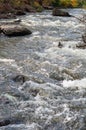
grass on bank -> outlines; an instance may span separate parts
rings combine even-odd
[[[56,7],[60,7],[58,6],[63,7],[73,7],[73,8],[77,7],[78,9],[78,7],[82,8],[86,8],[86,0],[41,0],[42,1],[43,5],[48,5],[46,6],[52,5]],[[40,0],[36,0],[36,1],[40,1]]]

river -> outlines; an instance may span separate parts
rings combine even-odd
[[[0,120],[11,119],[9,125],[0,127],[0,130],[86,130],[86,49],[83,48],[84,44],[82,38],[82,36],[86,30],[84,23],[73,17],[62,17],[52,16],[52,11],[43,11],[42,13],[28,14],[19,18],[22,20],[22,24],[28,26],[32,32],[32,34],[27,36],[19,37],[13,37],[9,38],[2,35],[0,37]],[[69,13],[79,18],[83,19],[83,15],[86,14],[86,10],[82,9],[68,9]]]

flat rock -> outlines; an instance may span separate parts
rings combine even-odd
[[[11,23],[11,25],[9,24],[7,25],[2,25],[1,28],[2,32],[7,36],[21,36],[28,35],[32,33],[29,29],[21,25],[17,25],[16,23],[16,25],[12,25]]]

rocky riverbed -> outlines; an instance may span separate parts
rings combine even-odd
[[[20,18],[22,21],[22,25],[27,26],[32,32],[32,34],[21,37],[7,37],[2,34],[0,36],[0,130],[86,130],[86,55],[85,44],[82,37],[85,31],[85,24],[81,22],[77,19],[73,17],[62,17],[52,16],[52,11],[45,11],[41,13],[29,14]],[[86,14],[86,10],[80,9],[68,9],[69,13],[79,18],[83,18],[83,15]]]

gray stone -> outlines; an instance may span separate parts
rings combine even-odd
[[[71,15],[67,12],[57,8],[54,8],[52,13],[54,17],[55,16],[61,16],[66,17],[70,17]]]
[[[19,25],[3,25],[2,27],[1,25],[2,32],[7,36],[11,36],[9,37],[14,36],[21,36],[28,35],[32,33],[29,29],[23,26]]]

